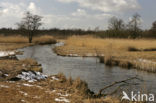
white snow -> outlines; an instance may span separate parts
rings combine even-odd
[[[25,100],[21,100],[21,102],[25,102]]]
[[[7,74],[3,74],[7,77],[10,75]]]
[[[15,55],[15,52],[13,51],[0,51],[0,57],[11,56],[11,55]]]
[[[47,78],[47,75],[45,75],[39,72],[35,72],[30,71],[26,72],[23,72],[15,77],[19,78],[23,80],[27,80],[29,82],[34,82],[38,80],[45,79]]]
[[[64,44],[64,42],[58,42],[60,43],[56,43],[55,46],[63,46]]]
[[[70,96],[68,95],[70,94],[66,94],[64,95],[60,93],[57,93],[57,95],[64,97]]]
[[[26,96],[29,94],[22,91],[19,91],[20,93]]]
[[[51,80],[55,80],[58,81],[59,79],[54,76],[50,77],[53,79]]]
[[[53,93],[57,91],[56,90],[52,90]]]
[[[30,87],[34,86],[35,85],[28,84],[24,84],[22,85]]]
[[[145,63],[147,63],[156,64],[156,62],[150,61],[152,60],[142,59],[138,59],[138,61]]]
[[[6,81],[10,83],[15,83],[15,81]]]
[[[55,98],[55,101],[58,102],[63,102],[67,103],[71,102],[67,99],[63,97],[58,97],[60,98]]]
[[[4,85],[0,85],[0,87],[5,88],[9,88],[9,86]]]

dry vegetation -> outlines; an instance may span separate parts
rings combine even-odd
[[[38,44],[51,44],[56,43],[56,42],[55,38],[51,36],[46,35],[44,36],[34,37],[33,41],[34,42],[30,44],[29,42],[28,44],[28,39],[27,37],[19,36],[0,36],[0,48],[1,52],[3,50],[13,50],[24,47],[33,45]]]
[[[128,67],[132,65],[133,65],[134,68],[137,68],[151,72],[156,72],[156,40],[154,39],[104,39],[88,36],[71,36],[73,37],[69,37],[65,42],[65,45],[60,47],[55,48],[56,53],[60,55],[69,56],[96,56],[101,57],[101,62],[103,62],[109,65],[119,65],[124,67]],[[111,62],[114,61],[113,63]]]
[[[42,69],[39,64],[35,61],[31,59],[26,59],[18,61],[20,60],[11,59],[13,60],[7,59],[3,60],[0,60],[0,77],[4,77],[2,78],[0,78],[0,81],[7,80],[9,80],[13,78],[23,71],[37,71],[42,72]],[[5,74],[9,75],[7,76],[3,75]]]
[[[46,79],[31,83],[27,81],[14,81],[16,80],[16,76],[23,71],[40,71],[41,73],[42,69],[41,66],[35,61],[31,59],[19,60],[15,58],[7,59],[9,58],[0,58],[0,103],[52,103],[63,103],[67,102],[74,103],[121,103],[119,99],[113,97],[93,98],[95,95],[88,88],[87,83],[79,79],[73,80],[70,78],[67,79],[63,74],[59,74],[54,76],[50,76]],[[13,38],[15,37],[4,37],[0,38],[0,50],[12,50],[26,46],[37,44],[45,44],[53,42],[54,38],[53,37],[43,36],[45,37],[40,37],[34,38],[34,43],[32,44],[25,43],[27,42],[27,38],[21,37]],[[72,53],[76,53],[80,55],[85,56],[84,54],[87,53],[93,53],[91,54],[97,53],[101,55],[104,52],[102,52],[96,48],[91,46],[92,47],[85,45],[90,42],[85,43],[83,40],[90,39],[97,39],[99,38],[85,37],[84,37],[82,41],[81,40],[82,44],[79,45],[79,42],[77,45],[75,44],[70,47],[69,45],[71,43],[69,42],[64,46],[68,46],[72,50],[76,50]],[[78,47],[79,48],[83,48],[78,53],[77,51]],[[59,47],[59,50],[63,48],[66,49],[63,47]],[[62,102],[58,102],[58,100],[63,100]],[[79,38],[75,37],[73,38],[78,38],[74,40],[74,41],[78,39]],[[86,50],[85,52],[82,50]],[[37,41],[42,41],[40,42]]]
[[[54,37],[52,36],[44,35],[46,36],[42,36],[34,38],[33,42],[36,44],[52,44],[56,43],[56,41]]]
[[[54,76],[49,76],[47,79],[41,80],[37,82],[30,82],[32,83],[25,81],[5,81],[7,80],[0,81],[0,103],[20,103],[24,102],[29,103],[69,103],[67,102],[74,103],[116,103],[120,103],[118,99],[108,97],[105,98],[93,99],[90,90],[88,90],[88,88],[87,84],[79,79],[73,80],[71,78],[67,79],[63,74],[59,74]],[[63,101],[58,101],[56,100],[61,100]]]

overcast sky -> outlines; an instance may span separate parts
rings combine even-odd
[[[15,24],[20,21],[26,11],[31,11],[32,13],[40,15],[44,17],[43,20],[44,24],[43,27],[46,28],[55,28],[53,27],[62,28],[80,28],[85,29],[92,28],[92,29],[98,26],[101,29],[107,29],[108,23],[108,19],[114,16],[121,18],[126,22],[128,22],[129,18],[136,12],[140,14],[142,18],[142,27],[143,29],[147,29],[151,27],[152,22],[156,20],[156,0],[0,0],[0,27],[10,27],[15,28],[16,26]]]

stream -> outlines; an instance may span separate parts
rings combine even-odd
[[[137,76],[145,81],[141,82],[143,81],[134,80],[131,82],[135,83],[136,82],[140,84],[136,84],[128,86],[124,86],[123,89],[126,91],[139,91],[145,93],[149,93],[156,94],[156,74],[152,73],[148,73],[143,71],[139,71],[135,69],[125,69],[118,67],[108,67],[101,63],[98,62],[100,61],[96,58],[92,57],[67,57],[59,56],[55,53],[53,52],[52,48],[59,45],[59,43],[58,43],[54,45],[39,45],[28,47],[21,49],[18,50],[20,51],[24,51],[24,54],[22,55],[17,55],[18,59],[22,59],[29,58],[35,59],[38,63],[42,64],[43,69],[43,73],[49,75],[55,75],[61,72],[61,73],[65,74],[66,77],[70,77],[70,76],[74,79],[78,77],[87,82],[90,89],[95,92],[97,93],[100,89],[116,81],[124,80],[124,79],[132,77],[137,75]],[[115,88],[115,87],[107,90],[106,92],[108,92]]]

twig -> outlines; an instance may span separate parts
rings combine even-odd
[[[132,77],[124,80],[118,81],[115,82],[111,84],[104,87],[105,88],[100,89],[99,93],[96,95],[101,96],[103,91],[106,89],[111,87],[117,84],[123,83],[130,84],[128,83],[127,82],[127,81],[135,79],[142,81],[144,81],[139,78],[138,79],[136,75],[135,77]],[[115,89],[114,93],[116,91]],[[118,89],[121,87],[117,88]],[[112,93],[111,92],[111,94],[112,94]]]

